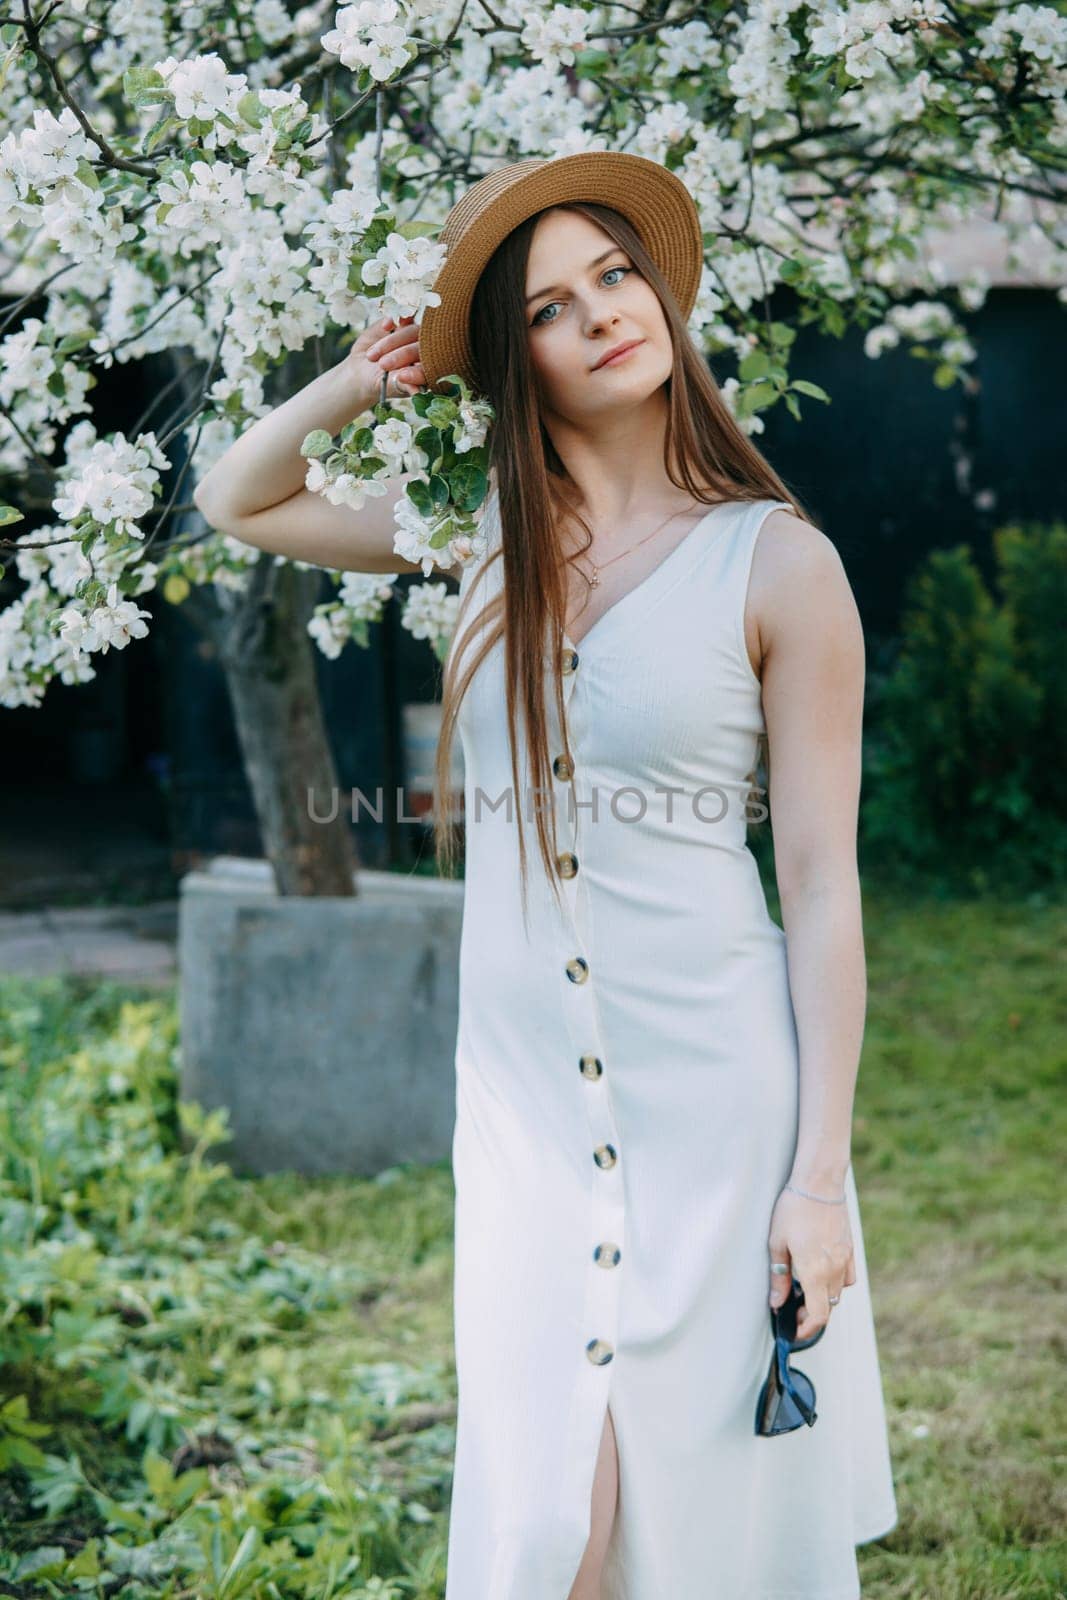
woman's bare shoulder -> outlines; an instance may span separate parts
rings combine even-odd
[[[764,517],[753,555],[750,588],[751,596],[772,602],[776,599],[787,602],[796,584],[812,590],[829,578],[837,581],[845,576],[840,556],[833,542],[819,527],[788,510],[776,509]]]
[[[799,647],[816,632],[828,637],[844,631],[853,632],[859,625],[856,603],[836,545],[819,527],[790,511],[778,508],[765,517],[754,549],[744,620],[746,639],[754,671],[759,675],[759,666],[771,645],[795,639]]]

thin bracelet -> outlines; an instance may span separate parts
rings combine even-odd
[[[830,1199],[809,1193],[787,1182],[783,1187],[806,1198],[830,1204],[845,1204],[846,1194],[837,1199]]]

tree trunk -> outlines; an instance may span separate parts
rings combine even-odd
[[[194,588],[181,608],[192,623],[212,640],[225,675],[245,770],[250,785],[265,855],[271,864],[279,895],[357,896],[358,852],[344,807],[333,803],[339,785],[319,700],[314,643],[306,629],[321,588],[321,568],[301,570],[264,552],[249,569],[244,591],[211,584]],[[279,392],[290,393],[313,376],[304,353],[292,357],[273,380]],[[174,368],[182,377],[188,402],[198,386],[197,365],[185,350],[170,353]],[[202,514],[191,508],[177,516],[175,535],[196,528],[208,534]],[[333,816],[331,821],[315,821],[314,816]]]
[[[245,769],[251,788],[266,855],[272,865],[279,895],[354,896],[358,855],[344,807],[334,803],[339,784],[321,710],[312,641],[306,629],[321,586],[321,572],[316,568],[304,572],[265,553],[251,568],[245,592],[219,588],[210,626],[224,668]],[[315,816],[331,816],[330,821],[316,821]]]

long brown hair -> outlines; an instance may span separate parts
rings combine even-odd
[[[561,662],[568,593],[564,577],[566,555],[560,532],[568,516],[576,518],[592,541],[592,531],[559,486],[570,481],[540,416],[536,373],[528,349],[525,288],[531,237],[540,218],[554,210],[576,211],[602,228],[628,255],[660,300],[673,347],[663,465],[671,481],[704,504],[772,498],[788,501],[803,521],[813,521],[728,411],[704,357],[691,339],[672,291],[632,225],[616,210],[595,202],[570,202],[539,211],[514,228],[498,247],[481,274],[472,300],[470,335],[479,388],[496,412],[490,439],[490,474],[495,474],[501,544],[479,568],[459,610],[455,633],[461,631],[479,584],[497,558],[504,562],[504,586],[480,612],[471,639],[486,627],[485,641],[472,660],[461,668],[465,647],[452,651],[443,673],[441,731],[437,750],[433,804],[435,851],[444,875],[452,877],[458,852],[458,831],[450,811],[449,777],[452,745],[460,704],[478,667],[503,636],[505,643],[506,706],[524,909],[526,914],[527,862],[519,785],[516,728],[518,711],[523,713],[530,786],[535,797],[552,794],[544,698],[546,624],[551,626],[555,707],[568,761],[572,760],[563,706]],[[546,805],[532,805],[542,861],[558,901],[555,814],[546,820]]]

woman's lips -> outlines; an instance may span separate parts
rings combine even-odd
[[[606,368],[622,362],[629,356],[634,353],[640,348],[644,341],[638,341],[633,343],[616,355],[610,358],[599,366],[592,370],[603,370]]]

